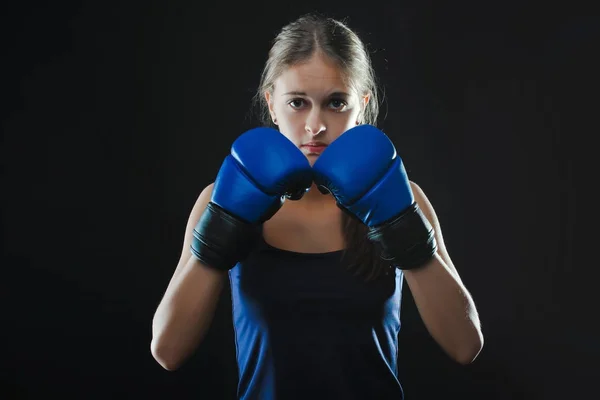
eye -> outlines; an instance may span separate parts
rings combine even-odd
[[[328,107],[332,109],[337,112],[343,112],[348,105],[346,100],[339,98],[332,98],[329,102]],[[290,100],[287,104],[294,109],[297,110],[305,106],[306,106],[306,100],[302,98],[297,98]]]
[[[288,104],[290,106],[294,109],[297,109],[303,106],[305,101],[301,98],[296,98],[289,101]]]
[[[330,105],[337,111],[343,111],[343,110],[348,104],[345,100],[341,99],[333,99],[330,101]]]

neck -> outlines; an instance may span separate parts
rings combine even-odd
[[[303,207],[309,207],[313,209],[320,209],[328,207],[333,206],[337,207],[335,199],[332,195],[328,194],[323,194],[318,190],[317,186],[313,183],[309,190],[300,200],[294,201],[286,201],[286,203],[292,203],[295,205]]]

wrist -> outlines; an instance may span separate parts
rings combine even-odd
[[[434,256],[437,250],[437,245],[433,228],[420,209],[417,203],[413,202],[410,207],[395,217],[377,226],[370,228],[368,235],[369,240],[377,243],[381,250],[381,257],[389,261],[396,267],[403,270],[409,270],[419,268],[427,264]]]
[[[238,262],[242,261],[249,255],[260,236],[261,223],[252,224],[238,218],[210,201],[192,233],[194,237],[191,246],[191,251],[194,256],[208,266],[219,270],[226,271],[234,267]]]

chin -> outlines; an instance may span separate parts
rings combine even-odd
[[[311,166],[312,167],[314,163],[315,163],[319,156],[318,154],[308,154],[310,155],[306,155],[306,157],[309,162],[309,163]]]

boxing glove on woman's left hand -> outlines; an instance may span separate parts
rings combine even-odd
[[[422,213],[415,201],[403,163],[390,139],[380,130],[370,125],[360,125],[345,132],[328,146],[313,165],[315,183],[323,190],[329,191],[336,199],[339,207],[364,223],[370,228],[368,238],[382,246],[382,258],[390,260],[392,264],[401,269],[412,269],[422,265],[433,256],[437,248],[432,226]]]

